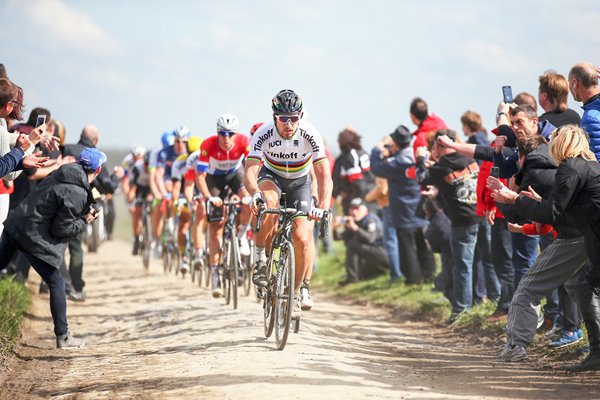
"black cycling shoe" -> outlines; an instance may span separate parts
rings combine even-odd
[[[266,287],[268,284],[266,273],[266,263],[262,262],[263,261],[258,261],[253,272],[252,280],[254,284],[258,287]]]

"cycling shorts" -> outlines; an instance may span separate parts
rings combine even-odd
[[[311,176],[310,174],[294,179],[287,179],[273,173],[264,166],[262,166],[257,177],[257,181],[259,184],[266,181],[271,182],[277,187],[279,196],[281,197],[282,193],[285,193],[286,201],[286,207],[292,207],[304,212],[309,212],[312,205]]]
[[[238,194],[243,185],[244,169],[239,167],[236,171],[228,175],[214,175],[206,174],[205,178],[207,186],[211,196],[220,197],[224,199],[226,195],[225,189],[229,187],[233,194]]]

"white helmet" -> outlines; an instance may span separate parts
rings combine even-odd
[[[237,132],[239,128],[239,122],[238,118],[234,115],[229,113],[227,113],[220,116],[217,121],[217,130],[218,132],[222,131]]]
[[[174,137],[179,140],[186,139],[190,136],[190,131],[188,127],[184,126],[179,126],[174,132]]]
[[[145,155],[146,151],[146,149],[144,146],[137,144],[131,148],[131,154],[134,156],[141,156]]]

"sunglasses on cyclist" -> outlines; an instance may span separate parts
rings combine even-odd
[[[237,132],[229,131],[220,131],[217,133],[221,136],[226,137],[231,137],[235,135],[236,133]]]
[[[275,115],[275,118],[280,122],[285,124],[289,122],[290,122],[293,124],[298,122],[300,118],[300,116],[298,115]]]

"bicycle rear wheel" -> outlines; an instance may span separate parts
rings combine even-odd
[[[294,251],[293,247],[290,242],[282,244],[277,273],[277,279],[275,301],[275,333],[276,345],[278,350],[283,350],[286,344],[289,332],[291,321],[291,316],[294,305],[294,286],[295,274]]]
[[[165,273],[168,273],[170,269],[171,262],[170,257],[170,252],[167,244],[163,244],[162,247],[162,254],[163,268]]]
[[[231,276],[232,278],[232,273],[231,246],[231,240],[225,240],[224,256],[223,261],[223,267],[224,271],[223,276],[223,294],[225,298],[227,306],[231,301],[232,288],[231,287],[232,283]]]
[[[229,259],[230,271],[230,278],[231,294],[233,302],[233,309],[237,309],[238,299],[238,285],[240,256],[239,251],[239,243],[237,237],[234,236],[231,242],[230,247],[230,255]]]
[[[142,259],[144,268],[147,269],[149,268],[149,263],[151,252],[151,230],[150,221],[149,217],[145,214],[142,227]]]

